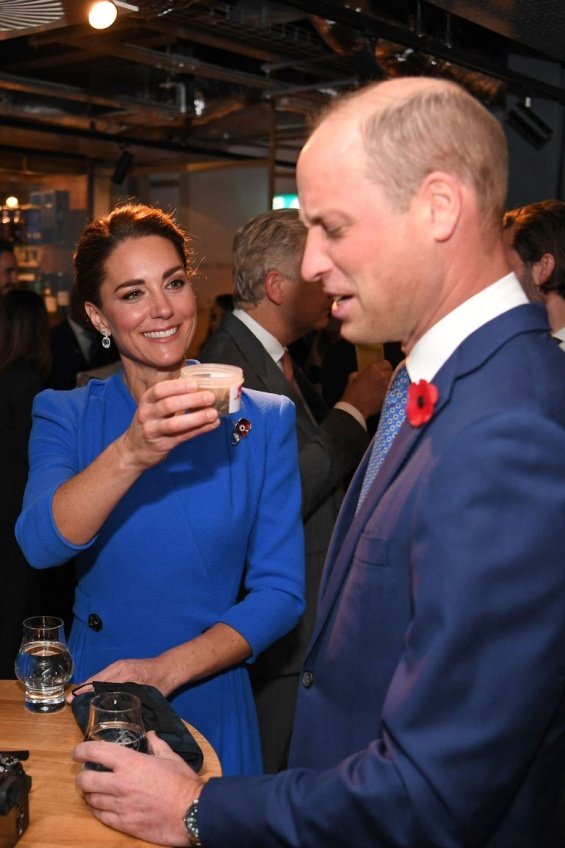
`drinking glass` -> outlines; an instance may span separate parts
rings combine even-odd
[[[25,685],[24,706],[32,712],[48,713],[55,712],[63,708],[65,704],[65,686],[71,678],[73,666],[72,658],[66,643],[63,620],[53,616],[34,616],[24,620],[22,641],[15,662],[15,671],[17,678]]]
[[[148,752],[148,744],[142,717],[141,704],[139,697],[130,693],[119,691],[97,694],[91,700],[89,710],[89,717],[84,740],[93,741],[99,740],[113,742],[144,753]],[[85,763],[86,767],[98,770],[107,770],[102,766],[92,763]]]

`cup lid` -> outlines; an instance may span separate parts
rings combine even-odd
[[[243,383],[244,375],[241,367],[220,363],[200,363],[192,364],[189,361],[181,370],[184,376],[188,376],[203,379],[215,380],[218,379],[227,379],[235,384],[236,382]]]

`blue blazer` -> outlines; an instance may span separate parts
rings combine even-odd
[[[200,826],[204,844],[269,848],[284,845],[306,848],[392,848],[563,848],[558,821],[558,796],[565,769],[565,567],[565,357],[549,337],[546,318],[541,308],[527,304],[509,311],[476,331],[456,350],[433,380],[440,394],[432,420],[420,428],[404,423],[357,516],[354,512],[367,460],[361,465],[344,502],[329,551],[314,633],[305,662],[288,772],[255,781],[211,782],[202,795]]]

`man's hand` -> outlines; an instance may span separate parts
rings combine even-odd
[[[129,750],[115,743],[101,742],[83,742],[76,746],[72,755],[74,760],[80,763],[93,762],[102,765],[112,771],[99,771],[83,768],[77,776],[76,783],[96,817],[103,823],[123,832],[148,841],[167,846],[189,845],[183,821],[184,814],[192,802],[200,793],[203,783],[188,765],[163,741],[151,730],[147,735],[152,756]]]
[[[359,410],[366,420],[380,412],[391,378],[393,369],[391,363],[386,360],[381,360],[372,363],[360,372],[353,372],[349,375],[348,384],[340,400],[351,404]]]

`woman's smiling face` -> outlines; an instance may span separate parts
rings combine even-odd
[[[161,373],[173,374],[181,367],[196,327],[196,301],[181,258],[172,242],[162,236],[151,235],[125,239],[114,249],[105,264],[105,274],[100,290],[100,307],[88,302],[85,309],[98,332],[108,331],[117,347],[127,375],[132,375],[152,384],[162,378]]]

